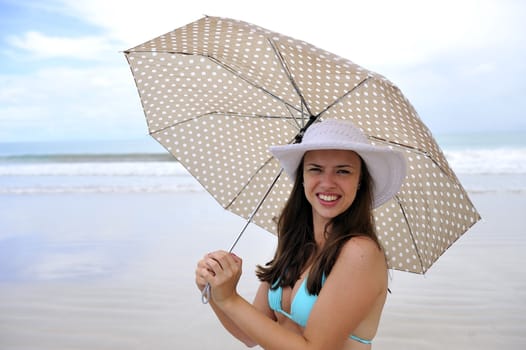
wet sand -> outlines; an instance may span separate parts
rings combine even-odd
[[[193,281],[194,265],[201,255],[211,250],[228,248],[244,221],[223,210],[204,192],[173,194],[72,194],[0,195],[0,350],[29,349],[241,349],[245,348],[223,330],[207,306],[202,305]],[[379,332],[375,340],[374,349],[526,349],[526,275],[523,267],[526,245],[526,193],[477,193],[470,196],[484,218],[465,235],[423,276],[393,271],[390,286],[392,293],[388,298]],[[252,300],[258,281],[251,272],[256,264],[266,262],[273,253],[276,238],[256,227],[250,227],[234,252],[244,258],[244,274],[240,283],[240,293]]]

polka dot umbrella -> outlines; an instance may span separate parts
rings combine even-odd
[[[142,103],[150,134],[174,156],[224,208],[274,233],[277,218],[291,189],[291,183],[286,175],[281,175],[279,163],[268,151],[269,146],[300,141],[302,132],[312,123],[328,118],[349,119],[367,135],[372,143],[385,145],[403,151],[408,165],[408,175],[398,195],[374,211],[377,231],[386,252],[390,268],[422,274],[442,255],[444,251],[477,221],[480,217],[431,134],[410,103],[390,81],[347,60],[303,42],[248,23],[225,18],[205,17],[125,51]]]

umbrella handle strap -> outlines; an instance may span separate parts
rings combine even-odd
[[[201,300],[203,304],[207,304],[209,302],[210,298],[210,291],[211,287],[209,283],[207,283],[205,287],[202,291]]]

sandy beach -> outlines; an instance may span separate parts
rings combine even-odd
[[[0,195],[0,350],[38,349],[91,349],[244,349],[242,345],[230,337],[214,318],[208,306],[202,305],[193,281],[194,265],[201,255],[210,250],[227,249],[243,224],[242,220],[223,210],[204,192],[177,193],[118,193],[10,194]],[[392,293],[388,298],[379,332],[375,340],[373,349],[478,349],[526,349],[526,276],[523,265],[526,246],[526,194],[509,192],[470,193],[483,218],[465,235],[423,276],[393,271],[390,286]],[[252,226],[234,251],[244,259],[244,275],[240,283],[240,293],[251,300],[258,285],[252,272],[255,265],[267,261],[273,253],[275,237]]]

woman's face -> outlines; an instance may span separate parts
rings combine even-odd
[[[356,197],[361,171],[361,159],[355,152],[346,150],[315,150],[306,152],[304,159],[303,173],[305,194],[313,209],[313,217],[316,222],[324,223],[342,213],[350,207]]]

